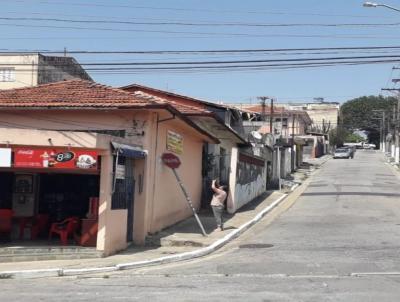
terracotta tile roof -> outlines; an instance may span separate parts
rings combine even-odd
[[[142,107],[158,105],[166,105],[166,103],[159,100],[148,99],[139,95],[135,96],[128,92],[93,82],[84,80],[70,80],[41,85],[33,87],[4,90],[0,90],[0,107],[7,107],[14,108],[18,107],[33,108],[43,107],[50,108],[85,108],[89,107],[98,108],[123,107]]]
[[[156,96],[140,91],[136,91],[132,93],[132,95],[145,99],[156,102],[162,102],[167,103],[173,107],[181,113],[185,115],[212,115],[214,114],[210,111],[196,106],[192,106],[184,104]]]
[[[233,106],[225,104],[221,104],[196,98],[191,97],[184,95],[179,94],[154,88],[139,84],[132,84],[125,86],[119,88],[121,89],[132,92],[137,91],[144,91],[149,94],[153,93],[157,93],[162,94],[166,98],[171,97],[179,99],[184,99],[192,102],[197,104],[197,107],[208,106],[219,108],[230,109],[238,109]],[[196,107],[196,105],[193,106]]]
[[[139,107],[164,106],[171,106],[184,115],[212,115],[210,111],[198,107],[181,104],[139,91],[133,93],[93,82],[84,80],[69,80],[59,82],[24,88],[5,90],[0,90],[0,107],[17,108],[110,108]]]

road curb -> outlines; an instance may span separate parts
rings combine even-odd
[[[120,270],[125,270],[170,263],[183,261],[202,257],[210,254],[216,251],[231,241],[239,236],[263,218],[267,214],[285,200],[288,194],[284,194],[271,204],[265,208],[252,219],[245,223],[235,230],[208,246],[194,251],[177,254],[150,260],[131,262],[118,264],[114,266],[109,266],[92,268],[72,269],[55,268],[51,269],[24,270],[14,271],[0,271],[0,279],[27,279],[53,277],[74,276],[90,274],[114,272]]]

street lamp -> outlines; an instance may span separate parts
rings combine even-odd
[[[396,8],[395,7],[384,4],[381,4],[373,2],[364,2],[363,5],[365,7],[385,7],[390,9],[393,10],[400,12],[400,9]]]

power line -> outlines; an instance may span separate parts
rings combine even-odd
[[[396,39],[400,38],[400,37],[396,36],[383,36],[381,35],[377,36],[369,35],[355,35],[331,34],[327,35],[321,34],[316,34],[312,35],[308,34],[260,34],[238,33],[229,32],[225,33],[219,32],[201,32],[187,31],[165,30],[132,29],[111,28],[101,27],[86,27],[45,25],[20,24],[10,23],[1,23],[0,26],[7,27],[37,28],[58,29],[95,31],[129,32],[140,33],[149,33],[176,34],[187,34],[203,36],[244,37],[281,37],[304,38],[331,38],[354,39],[364,39],[368,38],[375,39]]]
[[[342,17],[365,18],[371,18],[371,15],[351,15],[341,14],[319,13],[301,13],[285,11],[267,11],[255,10],[251,11],[239,10],[221,10],[213,9],[195,8],[197,9],[178,7],[165,7],[147,6],[133,5],[109,4],[108,2],[104,2],[94,3],[93,1],[90,3],[81,3],[68,1],[57,1],[54,0],[50,1],[37,1],[38,3],[59,6],[97,7],[112,8],[120,8],[125,9],[129,8],[145,10],[152,10],[184,12],[201,12],[231,14],[235,14],[266,15],[290,15],[305,16]],[[31,3],[31,1],[21,0],[14,0],[14,3],[24,3],[28,2]]]
[[[216,27],[267,27],[318,27],[390,27],[399,26],[400,22],[390,23],[256,23],[220,22],[188,22],[180,21],[158,22],[119,21],[105,20],[86,20],[54,18],[24,17],[0,17],[0,20],[11,21],[38,21],[42,22],[45,21],[67,23],[76,23],[99,24],[137,25],[160,26],[170,25],[173,26],[183,26]]]
[[[96,50],[68,50],[67,53],[70,54],[204,54],[227,53],[252,53],[275,52],[279,52],[284,51],[288,52],[293,51],[315,51],[348,50],[386,50],[390,49],[395,50],[399,50],[400,46],[393,45],[395,46],[370,46],[348,47],[325,47],[303,48],[277,48],[255,49],[223,49],[201,50],[147,50],[143,51],[133,50],[121,50],[123,51],[115,50],[108,51]],[[21,53],[23,54],[31,52],[36,52],[39,50],[23,51],[16,51],[10,50],[8,51],[0,51],[0,54],[17,54]],[[40,53],[49,54],[63,54],[64,50],[44,50]]]
[[[166,65],[209,65],[232,64],[264,63],[273,62],[294,62],[317,61],[327,61],[348,60],[352,60],[356,59],[360,60],[373,59],[400,58],[400,55],[376,55],[374,56],[341,56],[331,57],[309,58],[294,58],[278,59],[274,59],[246,60],[235,60],[213,61],[191,61],[173,62],[169,61],[163,62],[109,62],[87,63],[80,63],[80,65],[87,66],[143,66]],[[0,63],[1,66],[38,66],[38,64],[26,63]],[[61,67],[66,66],[70,66],[70,63],[56,63],[51,66]],[[95,70],[89,68],[86,70]]]

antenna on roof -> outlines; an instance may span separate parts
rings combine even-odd
[[[67,55],[67,49],[68,48],[64,47],[64,57],[68,56]]]

